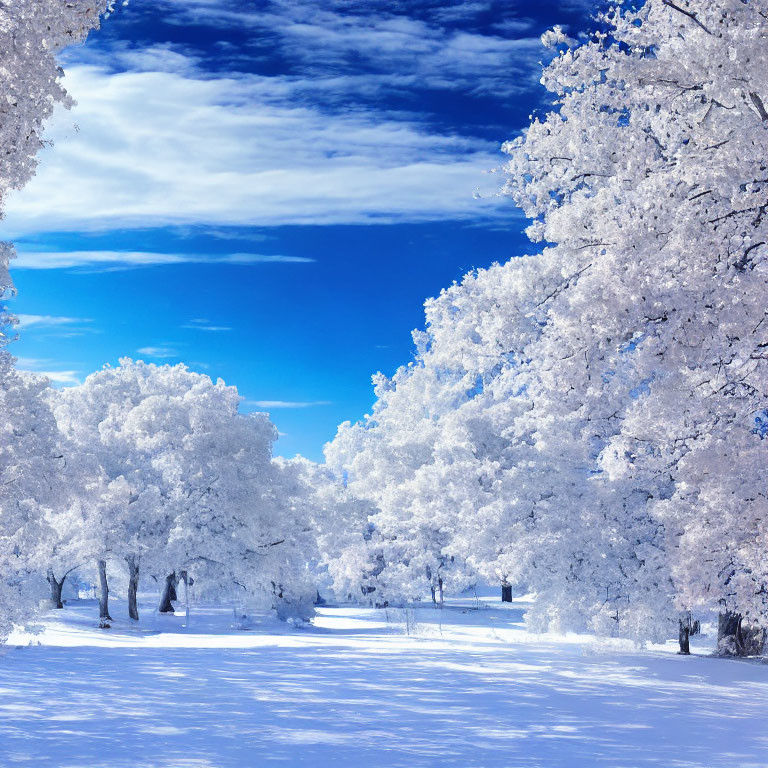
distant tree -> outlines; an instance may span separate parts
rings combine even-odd
[[[315,563],[316,581],[328,583],[339,599],[365,603],[380,603],[386,600],[381,594],[380,585],[376,580],[380,573],[382,554],[370,520],[376,511],[376,507],[353,494],[345,485],[343,476],[338,476],[328,466],[297,457],[288,462],[304,488],[302,495],[307,505],[305,519],[309,522],[316,544]]]
[[[372,414],[356,425],[342,424],[334,441],[326,447],[326,462],[337,478],[342,478],[346,488],[345,495],[355,497],[371,510],[366,534],[371,561],[367,567],[366,590],[371,586],[370,599],[374,602],[430,598],[441,601],[444,589],[461,590],[472,582],[472,574],[462,554],[447,551],[452,540],[456,510],[443,502],[449,490],[444,481],[459,448],[440,439],[443,422],[468,396],[470,385],[461,371],[443,370],[418,364],[401,368],[391,380],[380,374],[374,378],[378,398]]]
[[[89,375],[83,384],[54,393],[54,409],[61,431],[79,453],[90,456],[104,477],[91,540],[100,542],[97,559],[122,559],[128,568],[129,616],[138,619],[137,592],[141,572],[166,584],[161,608],[168,612],[171,591],[181,571],[192,575],[210,589],[231,590],[234,584],[247,591],[250,599],[289,615],[285,605],[303,606],[314,593],[307,577],[306,563],[311,555],[306,521],[294,514],[298,506],[291,481],[279,464],[272,461],[271,452],[277,433],[265,414],[238,415],[240,397],[235,388],[190,371],[184,366],[159,366],[123,359],[120,366]]]

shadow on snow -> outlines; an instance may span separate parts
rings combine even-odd
[[[146,611],[141,629],[120,622],[105,634],[93,629],[94,606],[78,605],[57,613],[41,644],[8,652],[0,661],[0,765],[69,768],[223,768],[264,765],[357,767],[429,766],[559,768],[603,766],[614,768],[709,768],[768,765],[768,739],[764,728],[768,694],[768,670],[764,666],[727,664],[708,658],[683,658],[664,652],[637,652],[624,648],[585,655],[583,646],[525,634],[519,627],[520,609],[471,610],[461,606],[438,612],[425,607],[413,611],[422,633],[405,637],[396,611],[385,612],[344,607],[323,609],[316,628],[294,631],[267,619],[251,633],[231,630],[231,611],[193,609],[191,629],[183,629],[184,616],[164,617]]]

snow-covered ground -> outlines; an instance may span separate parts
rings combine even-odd
[[[583,636],[531,636],[521,628],[523,601],[506,607],[494,599],[451,599],[444,610],[371,610],[349,607],[323,607],[313,626],[299,629],[265,618],[249,631],[233,630],[231,609],[193,607],[189,629],[183,614],[160,616],[146,602],[140,626],[129,626],[119,600],[110,606],[118,620],[110,631],[95,629],[96,604],[87,600],[48,614],[43,634],[33,637],[16,635],[0,660],[0,765],[69,768],[254,768],[265,765],[355,768],[435,766],[555,768],[604,766],[608,768],[767,768],[768,758],[768,664],[704,658],[711,639],[699,639],[698,657],[678,657],[673,646],[640,651],[625,643],[597,641]]]

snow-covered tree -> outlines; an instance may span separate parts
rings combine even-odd
[[[270,458],[277,432],[265,414],[240,415],[237,389],[188,370],[185,366],[159,366],[123,359],[119,367],[109,367],[88,377],[82,385],[54,393],[54,409],[61,431],[80,454],[89,455],[105,479],[99,486],[91,476],[91,488],[98,487],[101,495],[92,518],[91,542],[99,542],[97,558],[124,560],[129,572],[129,616],[138,618],[136,599],[140,571],[167,584],[169,592],[178,573],[187,572],[212,588],[230,590],[234,584],[247,591],[250,600],[274,607],[287,614],[286,605],[303,606],[295,612],[307,614],[305,595],[314,596],[305,568],[310,554],[305,520],[299,520],[291,476]],[[168,610],[168,593],[162,608]]]
[[[14,622],[28,616],[37,595],[24,590],[29,557],[42,541],[44,502],[50,494],[57,463],[55,430],[51,430],[51,415],[42,397],[43,384],[20,376],[13,370],[13,360],[4,348],[13,335],[14,321],[4,302],[14,290],[8,268],[14,251],[8,243],[0,243],[0,411],[3,415],[0,448],[0,639]],[[63,47],[83,40],[90,30],[98,25],[100,14],[108,9],[106,0],[89,3],[74,3],[61,0],[15,0],[0,4],[0,149],[3,159],[0,169],[0,219],[8,190],[21,188],[34,173],[36,153],[42,145],[42,125],[57,103],[70,103],[60,81],[61,73],[54,56]]]
[[[17,373],[12,367],[12,357],[0,350],[0,412],[3,416],[0,426],[0,639],[4,639],[12,624],[27,619],[43,594],[46,545],[51,533],[46,521],[46,513],[56,502],[61,490],[63,469],[55,421],[43,395],[46,383],[38,378]]]
[[[400,548],[396,562],[420,562],[407,551],[462,554],[482,575],[524,582],[539,594],[531,620],[538,627],[584,626],[602,632],[655,640],[673,632],[677,611],[715,607],[749,622],[765,620],[766,568],[759,553],[766,534],[765,439],[767,322],[765,163],[768,118],[761,86],[768,81],[763,47],[768,29],[760,4],[735,0],[719,4],[649,0],[638,11],[619,6],[602,19],[603,31],[578,48],[563,51],[544,71],[543,83],[556,97],[556,109],[507,145],[509,181],[505,190],[533,221],[528,235],[549,244],[540,255],[473,274],[428,305],[428,326],[413,366],[379,387],[375,414],[356,427],[344,427],[327,453],[330,465],[348,473],[349,488],[376,503],[381,527]],[[557,33],[545,42],[571,44]],[[439,523],[432,528],[419,524],[425,517]]]
[[[42,144],[43,123],[51,115],[56,104],[71,105],[71,100],[61,84],[62,71],[55,60],[56,53],[65,47],[83,41],[88,33],[99,25],[100,16],[113,5],[106,0],[90,2],[70,2],[66,0],[14,0],[0,4],[0,102],[4,106],[0,112],[0,145],[3,151],[3,163],[0,169],[0,209],[9,190],[22,188],[34,173],[36,162],[35,157]]]
[[[315,463],[300,457],[289,460],[303,489],[300,495],[305,501],[308,522],[315,540],[315,560],[312,564],[317,572],[317,581],[330,587],[339,599],[355,602],[382,602],[386,599],[376,594],[383,556],[374,534],[374,528],[370,520],[377,510],[375,506],[355,495],[346,487],[343,475],[336,475],[327,465]]]
[[[576,402],[585,418],[605,420],[597,436],[598,465],[617,482],[649,494],[648,507],[667,531],[666,549],[676,572],[675,590],[679,607],[715,606],[764,621],[766,571],[752,544],[765,536],[768,521],[763,473],[767,445],[753,425],[766,408],[767,281],[765,200],[768,117],[765,106],[768,62],[762,53],[768,28],[760,3],[648,0],[637,12],[618,8],[606,17],[607,30],[585,45],[560,55],[545,72],[543,82],[557,96],[559,110],[533,125],[507,148],[511,155],[508,191],[534,221],[529,233],[567,250],[571,266],[567,287],[549,316],[548,336],[562,356],[548,389],[600,394],[598,402]],[[619,377],[636,382],[629,399],[605,398],[594,383]],[[711,521],[718,519],[723,537],[712,536]],[[698,578],[682,577],[694,569]]]
[[[427,367],[418,363],[400,369],[391,380],[380,374],[374,378],[378,398],[372,414],[359,424],[342,424],[336,437],[326,448],[326,462],[337,478],[341,478],[347,493],[372,509],[366,537],[369,560],[365,568],[371,600],[375,602],[442,596],[443,589],[462,590],[473,577],[463,557],[446,551],[452,537],[455,510],[442,501],[448,492],[445,482],[448,467],[462,447],[440,443],[441,419],[450,414],[468,397],[467,391],[472,385],[462,371]]]
[[[664,559],[656,554],[662,534],[656,522],[636,512],[647,497],[633,488],[623,496],[598,470],[591,424],[551,403],[561,394],[547,391],[547,371],[557,366],[557,358],[543,358],[551,300],[562,291],[567,267],[557,250],[477,272],[427,304],[427,332],[419,335],[418,361],[381,387],[373,418],[354,428],[344,427],[326,453],[330,462],[348,471],[349,487],[378,504],[374,529],[389,532],[392,567],[400,574],[400,589],[412,597],[420,574],[402,565],[415,559],[411,551],[431,553],[433,560],[467,563],[464,570],[492,581],[529,586],[538,592],[537,606],[528,619],[539,628],[580,628],[635,637],[661,636],[671,623],[669,586]],[[408,454],[396,450],[401,444],[418,446]],[[420,528],[413,521],[441,522]]]
[[[212,383],[208,377],[191,374],[197,381],[184,398],[167,410],[178,410],[178,417],[168,420],[176,434],[170,442],[173,446],[162,461],[162,471],[176,510],[169,537],[167,558],[174,571],[192,573],[201,581],[211,583],[218,592],[234,588],[248,606],[274,608],[280,617],[306,619],[312,615],[312,601],[317,592],[307,564],[314,554],[314,540],[307,515],[306,492],[291,463],[272,459],[272,447],[278,432],[265,413],[238,414],[240,398],[235,388]]]

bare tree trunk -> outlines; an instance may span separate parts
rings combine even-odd
[[[441,609],[444,604],[444,593],[443,580],[439,576],[438,580],[439,602]]]
[[[501,586],[501,602],[512,602],[512,585],[504,581]]]
[[[436,592],[434,583],[432,579],[432,570],[428,563],[425,567],[425,575],[430,584],[430,589],[432,602],[435,607],[437,603],[436,598]]]
[[[176,575],[174,571],[166,577],[164,586],[158,611],[161,613],[175,613],[172,603],[173,600],[177,599],[175,587],[176,581]]]
[[[690,636],[690,624],[681,618],[679,621],[679,654],[684,655],[690,655],[690,644],[689,640]]]
[[[139,578],[139,563],[135,555],[126,556],[126,561],[128,565],[129,571],[128,600],[128,607],[129,617],[133,620],[139,621],[139,615],[137,605],[137,594]]]
[[[54,608],[59,609],[63,609],[63,603],[61,598],[63,585],[66,579],[66,574],[59,580],[57,580],[53,571],[50,567],[47,573],[47,581],[49,582],[51,589],[51,602]]]
[[[745,623],[743,615],[727,611],[719,614],[718,623],[718,636],[717,653],[722,656],[734,656],[743,657],[760,655],[763,653],[766,639],[766,630],[755,624]]]
[[[190,600],[189,589],[191,582],[190,578],[187,571],[182,571],[180,574],[184,584],[186,614],[185,625],[188,628],[190,624]]]
[[[108,594],[109,596],[106,568],[106,561],[102,559],[97,562],[98,567],[100,586],[99,608],[100,628],[109,628],[108,621],[112,621],[109,611],[108,604]]]
[[[740,614],[728,611],[719,613],[718,619],[717,654],[723,656],[736,656],[740,655],[737,639],[739,625],[741,618]]]

